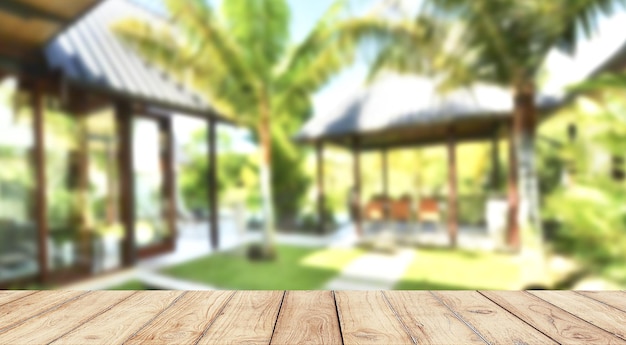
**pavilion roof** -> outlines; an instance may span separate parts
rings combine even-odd
[[[418,76],[387,74],[370,85],[348,96],[330,112],[316,116],[306,123],[295,139],[302,142],[329,141],[342,145],[348,145],[352,137],[359,137],[362,149],[369,149],[389,147],[426,145],[448,141],[449,130],[453,129],[455,138],[460,141],[492,138],[495,132],[510,121],[512,106],[512,94],[509,90],[491,85],[477,84],[471,87],[444,93],[439,91],[434,80]],[[545,112],[555,109],[564,102],[564,98],[539,94],[535,100],[540,112]]]
[[[95,6],[101,0],[83,0],[61,1],[39,0],[1,0],[0,5],[0,67],[5,70],[18,72],[27,67],[31,68],[39,63],[38,55],[42,47]]]
[[[82,88],[91,89],[121,97],[143,102],[150,105],[186,112],[216,115],[209,103],[200,95],[178,83],[161,70],[148,63],[119,39],[111,29],[113,23],[127,17],[139,18],[146,21],[164,20],[145,9],[128,1],[122,0],[107,0],[48,45],[44,51],[50,68],[61,71],[63,76],[71,83]]]

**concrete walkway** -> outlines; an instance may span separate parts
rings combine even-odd
[[[396,283],[400,280],[415,257],[415,250],[409,249],[402,249],[392,253],[368,253],[356,259],[343,269],[340,275],[328,283],[325,288],[329,290],[383,290],[392,289]]]

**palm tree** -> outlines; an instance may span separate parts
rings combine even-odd
[[[526,212],[519,214],[518,204],[514,203],[510,207],[509,222],[514,225],[509,240],[514,248],[519,249],[521,240],[520,230],[534,232],[534,239],[542,238],[538,201],[538,189],[534,163],[534,133],[537,120],[535,101],[538,75],[549,52],[555,48],[571,54],[582,34],[588,36],[594,32],[600,16],[610,14],[626,3],[624,0],[470,0],[425,0],[417,17],[390,21],[386,24],[389,29],[384,30],[384,20],[369,17],[353,20],[353,38],[359,39],[375,37],[379,48],[372,73],[385,69],[421,73],[428,72],[438,74],[444,87],[459,87],[475,82],[487,82],[511,89],[514,107],[512,126],[514,134],[514,153],[518,168],[516,172],[518,184],[510,186],[514,195],[518,193],[522,205],[527,205]]]
[[[333,27],[339,21],[343,4],[338,2],[332,6],[303,41],[294,46],[290,46],[289,29],[290,13],[286,0],[235,0],[221,1],[221,8],[215,9],[206,0],[167,0],[166,4],[175,25],[169,27],[135,20],[125,20],[115,27],[117,32],[128,42],[141,51],[146,58],[160,65],[181,79],[203,91],[220,112],[253,129],[260,146],[260,169],[264,215],[264,248],[266,254],[273,255],[274,233],[274,216],[271,185],[271,141],[284,142],[289,140],[284,127],[291,130],[294,119],[303,120],[311,108],[310,95],[322,86],[337,72],[351,61],[352,51],[349,42],[341,38]]]

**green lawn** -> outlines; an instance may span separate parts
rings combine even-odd
[[[493,253],[471,252],[456,250],[434,249],[418,249],[415,258],[405,273],[402,279],[394,288],[400,290],[449,290],[472,289],[519,289],[520,265],[515,256]]]
[[[148,290],[148,287],[142,282],[138,280],[131,280],[122,284],[112,287],[107,288],[107,290]]]
[[[278,255],[277,259],[273,261],[259,262],[250,261],[235,252],[218,253],[186,263],[166,269],[162,272],[177,278],[194,281],[225,289],[266,290],[297,290],[320,289],[331,279],[339,273],[343,267],[363,253],[361,249],[346,249],[342,248],[324,249],[316,249],[281,245],[277,247]]]

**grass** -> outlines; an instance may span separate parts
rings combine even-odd
[[[138,280],[131,280],[122,284],[115,286],[107,288],[107,290],[147,290],[150,288],[142,282]]]
[[[413,261],[400,281],[394,288],[400,290],[447,290],[478,289],[519,289],[520,267],[514,256],[494,253],[470,252],[459,250],[431,249],[419,249]]]
[[[191,262],[175,266],[164,270],[163,273],[178,278],[207,284],[217,288],[228,289],[263,290],[298,290],[321,289],[331,279],[340,273],[341,269],[354,259],[361,255],[363,251],[359,249],[334,248],[330,249],[317,249],[280,245],[276,248],[278,255],[275,261],[256,262],[250,261],[235,251],[214,254]]]

